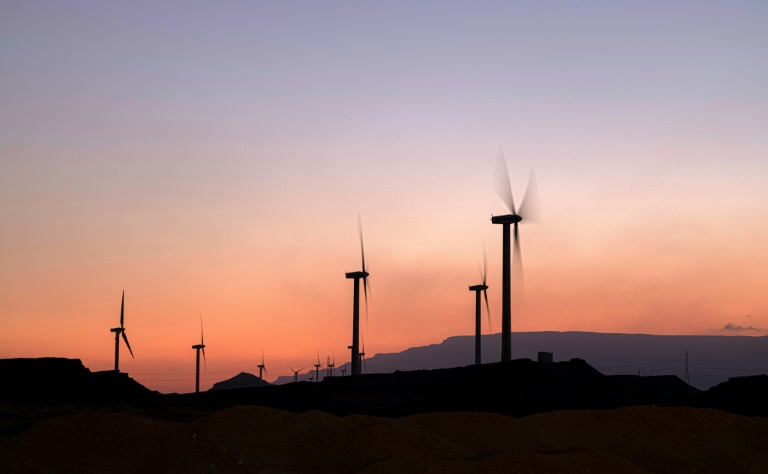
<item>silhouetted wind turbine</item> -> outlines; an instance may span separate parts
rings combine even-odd
[[[196,350],[196,375],[195,392],[198,393],[199,391],[199,384],[200,376],[199,371],[200,367],[200,354],[202,350],[203,359],[207,369],[207,363],[205,359],[205,353],[204,349],[205,347],[204,343],[203,330],[203,324],[202,317],[200,314],[201,330],[201,340],[200,344],[194,345],[191,347]]]
[[[321,366],[319,356],[319,351],[317,354],[317,362],[314,366],[316,371],[315,378],[316,382],[318,382],[320,381],[319,376],[319,369]]]
[[[487,259],[484,247],[484,258],[482,272],[482,284],[478,285],[470,286],[468,290],[476,292],[476,313],[475,324],[476,328],[475,343],[475,365],[481,365],[481,291],[483,294],[485,299],[486,311],[488,319],[489,329],[489,333],[491,323],[487,291],[488,286],[486,284]]]
[[[327,358],[327,376],[333,377],[334,376],[335,358],[335,354],[332,360],[330,355]]]
[[[502,293],[502,348],[501,361],[511,361],[511,282],[510,259],[510,225],[514,224],[514,252],[515,272],[522,289],[522,265],[518,229],[518,224],[525,219],[531,221],[536,221],[536,191],[534,174],[531,170],[529,183],[519,209],[516,210],[512,193],[509,175],[505,159],[500,148],[497,157],[495,191],[508,207],[512,214],[497,216],[492,216],[491,223],[503,225],[503,270]]]
[[[367,372],[367,368],[365,355],[365,350],[364,337],[362,340],[362,350],[359,355],[360,355],[361,365],[364,369],[365,372]]]
[[[116,328],[111,328],[110,331],[115,333],[115,372],[119,372],[119,341],[121,335],[133,359],[134,357],[132,351],[125,332],[124,323],[124,290],[123,290],[121,302],[120,319],[120,327]]]
[[[302,369],[296,370],[292,369],[292,367],[288,366],[289,369],[294,372],[294,383],[298,382],[298,376],[299,372],[305,368],[305,367],[300,368]]]
[[[263,380],[263,373],[266,373],[266,368],[264,362],[264,354],[262,350],[262,360],[260,365],[258,365],[259,371],[259,378]]]
[[[367,278],[370,274],[366,272],[365,263],[363,237],[361,222],[359,219],[359,231],[362,262],[362,271],[344,273],[347,279],[354,279],[353,323],[353,336],[352,345],[347,347],[351,350],[351,375],[360,375],[359,342],[359,281],[362,277],[366,307],[366,316],[368,305],[368,287]]]

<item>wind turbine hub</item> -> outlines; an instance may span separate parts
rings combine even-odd
[[[493,216],[491,220],[493,224],[513,224],[518,223],[522,221],[522,216],[515,214],[507,214],[509,215]]]

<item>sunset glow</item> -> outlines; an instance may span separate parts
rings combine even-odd
[[[356,219],[361,215],[371,287],[368,318],[363,310],[362,331],[368,355],[434,343],[474,331],[474,295],[466,287],[480,283],[479,265],[487,248],[489,297],[494,332],[500,331],[501,231],[489,218],[507,211],[493,191],[494,160],[500,146],[507,157],[515,199],[521,199],[532,167],[537,171],[542,223],[520,226],[527,299],[513,306],[512,331],[568,330],[664,334],[768,334],[768,111],[768,5],[755,2],[648,3],[625,5],[601,2],[487,3],[286,4],[278,2],[175,3],[7,2],[0,6],[0,331],[0,358],[52,356],[78,358],[92,370],[112,369],[121,292],[125,290],[125,329],[136,359],[121,348],[121,369],[151,389],[190,392],[194,386],[194,345],[199,341],[199,314],[204,319],[207,365],[200,389],[243,371],[256,374],[263,350],[270,380],[332,354],[338,366],[350,360],[352,284],[343,273],[361,269]]]

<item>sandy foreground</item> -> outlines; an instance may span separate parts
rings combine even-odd
[[[377,473],[410,472],[756,472],[768,473],[768,419],[741,416],[715,410],[688,408],[634,407],[611,410],[577,410],[542,413],[518,419],[491,413],[430,413],[394,419],[355,415],[340,417],[316,411],[297,414],[269,408],[246,406],[219,411],[191,423],[168,422],[123,413],[88,413],[62,416],[46,420],[17,435],[0,438],[0,472],[354,472]]]

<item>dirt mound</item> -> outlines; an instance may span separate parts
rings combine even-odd
[[[430,470],[436,472],[498,472],[516,470],[528,472],[768,472],[768,456],[761,444],[768,434],[768,421],[708,409],[637,407],[608,410],[579,410],[544,413],[518,419],[491,413],[432,413],[393,419],[357,415],[338,417],[320,412],[293,413],[263,407],[238,407],[211,414],[192,423],[178,423],[113,413],[95,413],[63,416],[47,420],[17,435],[0,438],[0,472],[234,472],[416,472]]]

